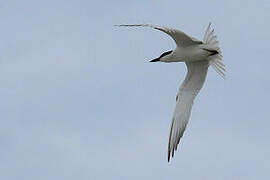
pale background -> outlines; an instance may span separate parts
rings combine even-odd
[[[270,1],[233,0],[221,1],[206,0],[202,1],[153,1],[50,0],[44,1],[28,0],[0,0],[0,113],[0,180],[108,180],[132,180],[145,179],[162,180],[167,179],[244,180],[268,180],[270,167],[270,144],[269,137],[270,115],[269,104],[270,80],[269,71],[270,61],[269,57],[270,29]],[[166,34],[150,29],[116,28],[113,24],[130,23],[152,23],[177,28],[201,40],[208,22],[212,22],[221,45],[227,70],[227,80],[223,80],[210,68],[205,85],[195,101],[190,122],[175,157],[168,165],[166,152],[169,127],[175,103],[176,92],[185,75],[186,69],[183,63],[166,64],[162,63],[148,63],[148,61],[175,47],[174,43]]]

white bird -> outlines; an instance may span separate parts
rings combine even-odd
[[[170,128],[168,147],[168,162],[170,161],[170,157],[174,155],[174,151],[176,151],[180,140],[183,135],[189,119],[194,99],[199,92],[203,85],[206,77],[209,65],[211,65],[218,74],[225,78],[225,66],[222,62],[222,58],[221,51],[218,44],[217,37],[214,33],[214,30],[210,29],[211,24],[210,22],[204,35],[203,41],[200,41],[190,36],[179,30],[169,28],[155,25],[147,24],[121,25],[116,25],[123,27],[148,27],[156,29],[161,31],[167,34],[172,37],[175,42],[177,46],[175,50],[167,51],[162,54],[157,58],[150,61],[151,62],[157,62],[159,61],[168,63],[171,62],[185,62],[188,71],[184,81],[183,82],[180,87],[176,97],[176,104]]]

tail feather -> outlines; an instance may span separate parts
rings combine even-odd
[[[208,37],[209,32],[210,34],[210,28],[211,24],[210,22],[206,30],[203,40],[203,42],[207,42],[206,41]]]
[[[213,36],[210,38],[209,37],[209,42],[210,44],[216,41],[217,36],[215,35]]]
[[[226,72],[225,68],[221,66],[217,63],[214,61],[210,61],[210,64],[214,69],[221,77],[225,79],[225,72]]]
[[[221,58],[218,62],[217,60],[216,62],[219,66],[224,67],[225,70],[225,65],[221,62]]]
[[[216,72],[224,78],[225,78],[225,73],[226,71],[225,66],[222,62],[222,54],[221,50],[219,46],[219,40],[218,42],[217,37],[214,33],[214,29],[211,29],[211,24],[210,22],[207,28],[204,36],[203,41],[207,46],[209,49],[210,50],[214,50],[218,52],[219,53],[212,56],[210,56],[209,61],[210,64]]]

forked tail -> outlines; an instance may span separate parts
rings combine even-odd
[[[224,78],[225,78],[225,74],[226,70],[225,71],[225,66],[222,62],[222,53],[219,46],[219,41],[218,43],[217,37],[214,33],[214,29],[211,29],[211,24],[210,22],[207,28],[204,36],[203,41],[207,46],[207,48],[208,50],[217,51],[218,53],[209,57],[209,62],[212,67],[213,67],[216,72]]]

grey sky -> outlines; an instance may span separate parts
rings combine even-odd
[[[59,180],[132,179],[179,179],[236,180],[240,179],[251,180],[257,179],[264,180],[269,179],[270,160],[269,122],[270,118],[269,103],[270,79],[269,74],[270,4],[268,0],[253,1],[247,0],[210,1],[137,1],[57,0],[38,1],[30,0],[1,0],[0,7],[1,40],[0,45],[0,117],[1,121],[0,132],[0,179],[13,180]],[[166,151],[169,127],[175,103],[176,92],[185,75],[185,65],[181,63],[166,64],[162,63],[147,63],[165,51],[174,48],[174,43],[166,34],[148,29],[113,28],[113,24],[130,23],[153,23],[178,28],[195,37],[202,38],[205,28],[211,20],[221,44],[227,71],[227,80],[223,80],[210,68],[206,83],[195,102],[189,124],[175,157],[169,165],[166,159]]]

